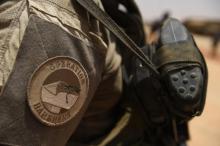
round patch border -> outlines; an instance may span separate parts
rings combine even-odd
[[[56,56],[51,58],[50,58],[45,61],[39,65],[38,66],[34,71],[31,76],[28,82],[27,91],[27,96],[28,104],[34,116],[43,124],[47,126],[51,126],[52,127],[64,125],[66,123],[72,120],[82,108],[83,104],[86,100],[86,96],[88,95],[89,87],[89,81],[88,74],[83,66],[80,62],[73,58],[68,56]],[[85,78],[85,87],[84,91],[81,91],[83,95],[82,96],[84,97],[79,96],[77,99],[76,103],[73,105],[69,111],[70,113],[70,117],[64,121],[57,123],[53,123],[46,120],[42,118],[33,106],[35,106],[34,105],[31,93],[32,83],[38,72],[43,68],[52,62],[57,60],[61,60],[62,59],[70,60],[73,63],[77,64],[81,70],[84,74]],[[34,99],[39,98],[39,102],[41,100],[41,96],[39,94],[39,97],[34,97]],[[79,78],[74,71],[73,73],[76,75],[76,76],[79,80]],[[47,79],[48,76],[44,78]],[[41,102],[42,106],[44,105]]]

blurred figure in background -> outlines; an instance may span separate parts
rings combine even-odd
[[[204,36],[207,36],[211,38],[212,40],[211,53],[210,53],[212,57],[218,56],[217,55],[218,44],[220,40],[220,22],[216,20],[217,21],[209,20],[198,20],[192,19],[194,20],[188,19],[183,22],[186,27],[193,33]]]

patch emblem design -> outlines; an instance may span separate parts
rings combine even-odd
[[[84,102],[88,92],[89,82],[87,73],[83,67],[79,62],[72,58],[68,57],[55,57],[48,60],[39,66],[39,67],[34,73],[31,78],[29,82],[28,91],[28,102],[32,112],[41,122],[49,126],[56,126],[61,125],[67,122],[73,118],[78,112],[81,108]]]

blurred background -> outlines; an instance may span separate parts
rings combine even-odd
[[[148,35],[148,41],[150,42],[157,38],[158,33],[158,29],[165,18],[170,16],[178,19],[182,21],[193,34],[198,45],[205,57],[208,65],[209,73],[209,80],[207,98],[205,109],[203,114],[201,117],[197,117],[192,121],[190,123],[190,131],[191,139],[188,146],[220,146],[220,0],[136,0],[141,10],[145,24],[146,31]]]

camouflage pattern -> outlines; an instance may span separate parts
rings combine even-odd
[[[153,143],[156,145],[178,145],[173,136],[173,132],[170,123],[163,127],[162,123],[170,116],[166,115],[161,118],[161,111],[157,111],[157,108],[162,109],[164,102],[158,105],[154,98],[160,95],[161,90],[154,87],[157,82],[153,79],[148,69],[143,68],[142,64],[135,59],[123,48],[123,44],[116,44],[116,39],[104,28],[102,24],[93,17],[74,0],[3,0],[0,4],[0,85],[1,89],[0,102],[0,145],[19,146],[129,146],[149,146]],[[123,56],[123,62],[129,73],[136,72],[144,72],[144,77],[137,73],[137,77],[146,78],[148,82],[144,82],[144,86],[137,89],[144,89],[143,99],[147,100],[147,106],[144,108],[154,111],[148,113],[152,117],[154,125],[147,125],[143,118],[142,111],[139,106],[135,104],[133,92],[123,90],[128,90],[131,88],[124,88],[122,78],[121,56]],[[145,37],[143,29],[143,24],[138,9],[135,4],[133,8],[128,10],[128,14],[122,12],[123,20],[130,20],[128,26],[124,26],[125,30],[132,39],[140,46],[145,45]],[[58,73],[46,71],[54,63]],[[162,52],[168,52],[168,54],[173,54],[167,49],[172,50],[173,45],[164,47],[165,51],[161,48]],[[145,52],[152,59],[153,56],[151,47]],[[164,63],[163,57],[156,56],[157,62]],[[68,109],[72,117],[64,117],[60,114],[67,113]],[[103,9],[102,3],[98,0],[94,0],[99,7]],[[129,3],[125,3],[125,6],[134,5],[133,0]],[[63,66],[56,62],[60,60],[65,62]],[[77,97],[73,100],[69,103],[68,97]],[[43,102],[41,105],[35,103],[36,99]],[[56,102],[51,98],[60,95]],[[55,117],[55,113],[58,117],[51,120],[51,115]],[[116,11],[111,16],[118,16]],[[131,66],[135,66],[136,70],[132,70]],[[170,37],[167,32],[163,35]],[[118,49],[122,49],[119,56]],[[64,61],[70,59],[70,63]],[[129,12],[135,10],[134,14]],[[75,65],[75,68],[69,64]]]
[[[93,142],[102,143],[103,136],[108,134],[117,122],[119,113],[117,109],[120,100],[122,89],[121,58],[116,50],[114,41],[98,21],[93,18],[74,1],[68,0],[3,0],[0,6],[0,69],[0,86],[3,87],[0,99],[0,130],[0,144],[27,146],[35,145],[54,146],[59,146],[66,145],[68,140],[70,145],[89,145]],[[89,83],[89,90],[86,99],[74,117],[68,122],[59,126],[52,127],[42,124],[33,114],[27,102],[28,95],[27,94],[28,85],[35,70],[45,61],[56,56],[70,57],[78,61],[85,69],[88,75]],[[101,7],[101,3],[97,0],[97,4]]]

